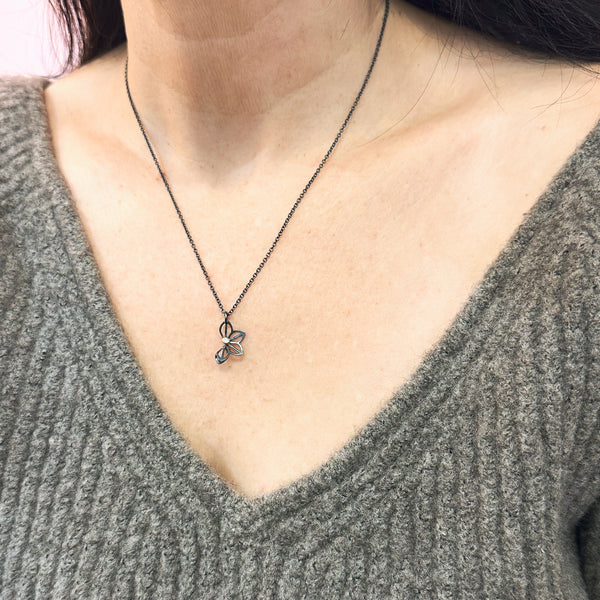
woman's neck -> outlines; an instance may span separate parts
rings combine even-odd
[[[286,159],[319,160],[337,133],[366,75],[382,24],[385,0],[227,0],[122,0],[128,42],[106,57],[114,79],[106,82],[103,94],[110,97],[114,115],[121,114],[123,138],[140,139],[124,89],[123,72],[126,55],[132,96],[151,141],[168,173],[193,173],[195,180],[222,187],[269,171],[270,165],[283,165]],[[463,58],[469,51],[462,37],[452,52],[458,28],[400,0],[391,0],[390,11],[379,56],[365,92],[340,145],[345,147],[362,146],[398,125],[449,110],[454,105],[463,103],[470,90],[487,86],[473,57]],[[474,76],[465,77],[465,66]]]
[[[374,44],[384,4],[383,0],[256,0],[250,3],[245,0],[185,0],[168,2],[164,0],[122,0],[126,23],[130,61],[136,74],[138,88],[151,85],[162,93],[176,94],[193,110],[228,122],[231,118],[255,120],[300,93],[302,89],[328,72],[340,70],[340,64],[347,69],[355,62],[368,63],[368,56]],[[357,74],[362,71],[361,64],[355,66]]]
[[[326,137],[333,138],[356,96],[371,61],[383,19],[385,0],[259,0],[204,1],[122,0],[126,26],[129,80],[133,98],[153,140],[152,131],[170,143],[161,150],[163,154],[171,152],[197,166],[224,173],[262,157],[300,152],[317,144],[322,147]],[[381,76],[389,34],[387,30],[370,87],[382,86]],[[397,77],[412,60],[408,55],[397,55],[389,54]],[[415,33],[407,29],[403,42],[408,48],[416,46]],[[388,30],[399,25],[390,14]]]

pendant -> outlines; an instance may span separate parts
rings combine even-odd
[[[215,357],[217,364],[223,364],[231,355],[240,356],[244,354],[241,343],[245,337],[245,332],[233,329],[233,328],[226,315],[225,319],[219,328],[219,333],[222,339],[223,347],[219,349],[215,355]]]

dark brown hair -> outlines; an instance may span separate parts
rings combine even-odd
[[[600,2],[596,0],[409,0],[411,4],[463,26],[477,31],[514,47],[515,51],[522,49],[544,57],[559,59],[586,68],[585,63],[600,63]],[[68,56],[62,74],[68,70],[84,64],[126,41],[126,36],[120,0],[49,0],[67,44]]]
[[[88,62],[126,41],[125,28],[120,0],[49,0],[50,6],[54,12],[60,30],[65,40],[68,54],[63,70],[59,75]]]

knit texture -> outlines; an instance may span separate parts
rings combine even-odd
[[[351,441],[311,474],[259,500],[248,500],[234,492],[193,452],[162,411],[138,365],[110,303],[69,192],[53,154],[43,96],[44,78],[5,77],[0,82],[0,599],[329,599],[600,599],[600,122],[587,136],[534,205],[443,336],[385,406]]]

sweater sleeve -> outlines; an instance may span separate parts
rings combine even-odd
[[[581,569],[590,600],[600,600],[600,499],[598,499],[579,522],[576,529]]]
[[[582,230],[586,233],[584,244],[582,236],[579,241],[585,255],[586,282],[579,291],[584,309],[586,367],[581,375],[584,381],[584,396],[579,412],[575,416],[578,424],[574,437],[574,451],[571,456],[570,471],[583,479],[585,492],[577,497],[570,497],[570,504],[575,505],[581,502],[584,508],[575,526],[575,531],[581,571],[590,600],[600,600],[600,183],[599,168],[588,169],[588,176],[593,179],[591,187],[594,191],[586,200],[582,199],[578,206],[581,213]]]

